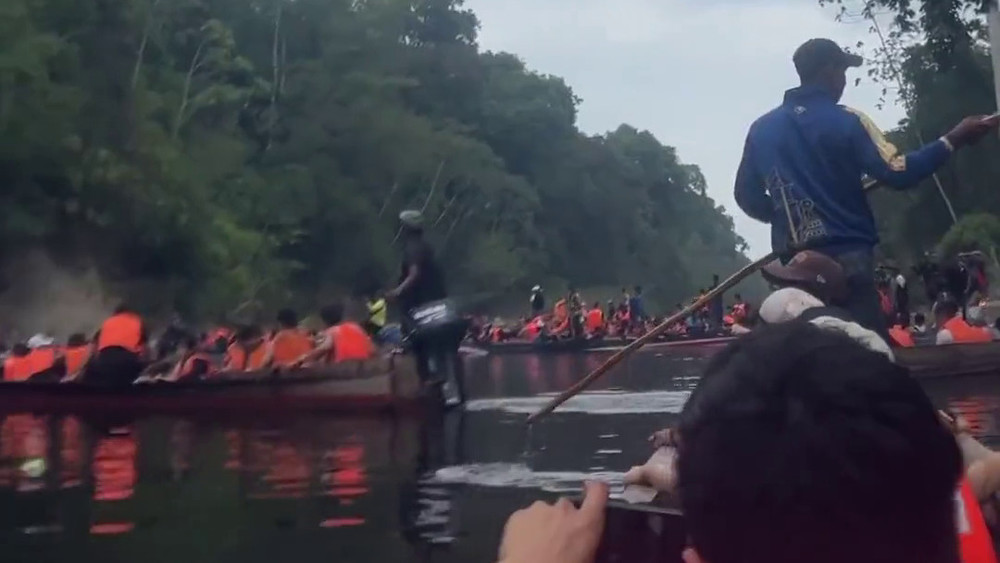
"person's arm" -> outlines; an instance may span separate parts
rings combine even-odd
[[[314,349],[300,357],[294,364],[296,366],[300,366],[308,364],[329,356],[334,351],[334,341],[329,334],[323,334],[323,340]]]
[[[417,263],[412,263],[408,269],[406,278],[402,281],[398,287],[389,292],[389,296],[393,297],[397,297],[409,289],[416,281],[419,277],[420,273],[420,269]]]
[[[766,189],[764,180],[756,169],[753,160],[753,148],[751,142],[750,135],[748,135],[744,147],[742,159],[737,172],[734,194],[737,205],[749,216],[761,222],[771,223],[774,213],[774,206],[771,198]]]
[[[846,108],[851,115],[850,142],[854,155],[867,175],[891,187],[899,189],[910,187],[929,177],[946,163],[955,148],[951,142],[942,138],[934,141],[908,154],[900,154],[896,146],[891,143],[870,117],[856,110]]]

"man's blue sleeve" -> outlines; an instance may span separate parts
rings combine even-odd
[[[748,135],[744,148],[742,159],[737,173],[734,196],[737,204],[748,216],[765,223],[771,223],[774,212],[774,206],[770,196],[767,192],[763,179],[756,169],[753,159],[753,148]]]
[[[888,186],[899,189],[911,187],[929,177],[948,161],[952,150],[940,139],[906,155],[901,155],[896,147],[888,141],[872,120],[860,112],[848,110],[855,115],[851,116],[851,142],[855,155],[865,173]]]

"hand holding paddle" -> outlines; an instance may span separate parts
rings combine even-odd
[[[1000,124],[1000,114],[995,114],[991,115],[981,115],[966,117],[948,133],[944,137],[951,144],[954,149],[958,149],[967,146],[976,144],[989,133],[996,130]]]

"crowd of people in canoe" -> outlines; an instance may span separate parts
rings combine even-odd
[[[295,311],[286,308],[279,312],[273,328],[267,330],[254,324],[237,327],[218,327],[200,333],[184,326],[176,316],[155,341],[150,339],[146,322],[126,304],[116,308],[91,337],[81,333],[71,335],[63,344],[44,334],[38,334],[1,351],[4,382],[35,381],[70,383],[80,381],[99,384],[116,385],[158,381],[173,382],[209,377],[222,373],[233,377],[242,372],[256,372],[269,369],[286,370],[373,359],[377,351],[375,339],[378,328],[369,322],[366,327],[345,318],[343,306],[338,304],[323,307],[318,314],[326,328],[316,331],[303,328]],[[383,318],[377,312],[374,318]]]
[[[623,339],[640,337],[659,325],[666,317],[648,314],[641,286],[623,289],[620,301],[609,300],[604,304],[593,302],[589,307],[580,293],[573,287],[547,311],[544,289],[536,285],[532,290],[529,300],[531,312],[516,321],[482,318],[473,319],[470,338],[477,343],[538,342],[585,339]],[[735,325],[749,326],[753,307],[737,292],[732,303],[727,306],[721,296],[670,327],[663,335],[664,339],[730,334]],[[702,289],[693,302],[700,299],[720,282],[716,275],[710,289]],[[683,311],[684,305],[677,303],[674,312]]]

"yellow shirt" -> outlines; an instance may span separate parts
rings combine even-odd
[[[379,299],[374,301],[369,302],[367,306],[368,307],[369,319],[371,323],[377,327],[381,328],[385,326],[387,319],[387,312],[386,301],[383,299]]]

